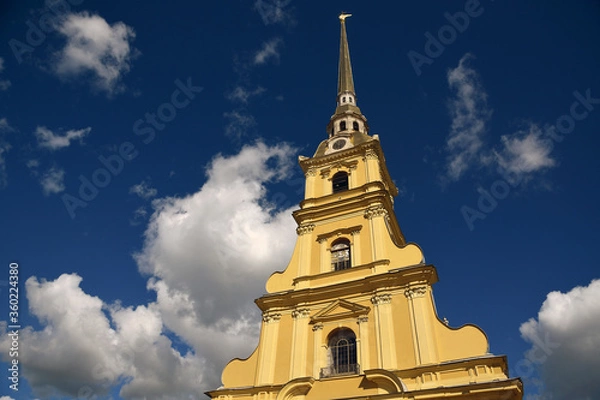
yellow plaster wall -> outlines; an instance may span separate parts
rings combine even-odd
[[[268,360],[276,364],[274,379],[274,383],[284,383],[290,380],[291,347],[292,343],[293,325],[293,320],[290,314],[282,316],[280,323],[279,324],[279,329],[278,342],[275,360]]]
[[[222,382],[224,387],[241,387],[254,385],[255,381],[255,371],[257,370],[258,362],[258,346],[249,357],[245,359],[241,359],[237,358],[232,360],[227,364],[222,373]]]

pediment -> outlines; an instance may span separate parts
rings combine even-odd
[[[355,317],[368,314],[370,307],[364,306],[342,299],[338,299],[322,310],[313,316],[311,318],[311,323],[315,323]]]

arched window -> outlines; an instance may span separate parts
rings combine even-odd
[[[331,253],[332,267],[335,271],[347,269],[351,268],[350,247],[350,242],[346,239],[339,239],[333,243],[331,249]]]
[[[332,183],[333,193],[337,193],[343,191],[348,190],[349,186],[348,185],[348,175],[346,172],[340,171],[334,175],[332,179]]]
[[[356,344],[356,336],[352,330],[347,328],[341,328],[334,331],[330,336],[328,343],[330,358],[330,366],[322,371],[322,375],[329,376],[351,374],[359,374],[359,367],[357,363]]]
[[[360,130],[359,129],[359,123],[356,121],[354,121],[353,124],[353,129],[356,131]]]
[[[346,103],[346,97],[343,97],[343,103]]]

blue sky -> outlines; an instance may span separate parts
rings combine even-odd
[[[19,264],[21,344],[19,393],[9,389],[5,378],[0,393],[13,398],[203,398],[202,392],[218,386],[221,369],[229,358],[247,356],[256,344],[259,316],[252,300],[262,295],[268,274],[286,267],[295,238],[291,213],[303,196],[303,180],[296,156],[314,154],[335,106],[340,10],[353,13],[347,24],[358,102],[374,133],[379,133],[390,172],[401,191],[394,207],[407,240],[418,243],[441,277],[434,290],[438,312],[454,326],[475,322],[487,332],[493,354],[507,354],[512,374],[522,376],[528,399],[599,398],[600,388],[594,373],[600,366],[600,287],[595,250],[598,241],[599,203],[600,56],[597,50],[600,10],[598,2],[484,1],[391,2],[262,0],[219,2],[122,2],[75,0],[54,2],[51,7],[42,1],[3,1],[0,9],[0,251],[5,277],[0,277],[2,322],[8,319],[9,262]],[[6,334],[1,342],[3,370],[8,367],[10,344]]]

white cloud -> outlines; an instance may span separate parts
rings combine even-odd
[[[52,150],[56,150],[70,146],[72,140],[77,140],[81,141],[91,130],[91,127],[89,127],[77,130],[69,130],[63,135],[56,134],[49,129],[43,126],[38,126],[36,129],[35,134],[37,138],[38,146]]]
[[[554,167],[557,163],[551,156],[553,145],[552,140],[543,137],[541,129],[536,124],[531,124],[527,130],[522,130],[510,135],[505,135],[501,137],[502,144],[502,148],[494,152],[495,159],[500,168],[504,171],[504,176],[510,176],[512,180],[519,181],[528,178],[534,173],[549,168]]]
[[[41,176],[40,182],[44,195],[56,194],[61,192],[65,190],[64,179],[65,172],[62,168],[52,167],[46,172]]]
[[[24,377],[39,396],[102,397],[115,387],[121,386],[120,398],[201,399],[204,391],[220,387],[220,374],[228,359],[248,355],[257,343],[261,315],[252,300],[263,294],[265,281],[273,271],[283,269],[290,258],[296,236],[291,210],[274,209],[268,199],[267,184],[288,178],[294,163],[294,150],[285,144],[270,147],[260,143],[242,148],[239,154],[228,157],[217,155],[206,169],[207,181],[196,193],[183,197],[172,197],[154,200],[155,210],[145,234],[145,245],[135,257],[141,272],[150,276],[147,287],[156,292],[157,302],[135,307],[122,307],[118,303],[110,305],[81,290],[81,276],[65,273],[55,280],[46,282],[33,277],[28,279],[25,286],[31,312],[44,327],[37,331],[30,327],[21,330],[20,341],[29,344],[20,357]],[[193,350],[182,352],[175,350],[166,332],[177,334],[180,347],[185,343]],[[0,354],[6,359],[10,338],[4,333],[0,338]],[[7,329],[6,323],[1,322],[0,334]]]
[[[1,395],[0,400],[16,400],[12,398],[13,397],[7,396],[2,396]]]
[[[244,88],[240,86],[238,86],[226,95],[227,99],[234,101],[238,101],[242,103],[247,104],[250,97],[262,94],[267,90],[262,87],[258,87],[254,90],[249,90]]]
[[[40,164],[39,160],[35,159],[31,159],[26,162],[26,166],[31,170],[35,171],[40,165]]]
[[[294,24],[295,22],[293,18],[291,10],[286,8],[291,2],[291,0],[256,0],[254,4],[254,8],[259,14],[262,20],[265,25],[278,24]]]
[[[272,58],[278,61],[280,57],[278,48],[284,41],[280,38],[274,38],[267,42],[264,42],[261,49],[255,53],[254,58],[254,64],[260,65],[265,64],[268,60]]]
[[[151,187],[149,183],[145,179],[140,183],[129,188],[129,194],[135,194],[141,198],[146,200],[156,196],[157,194],[157,189]]]
[[[461,59],[457,67],[449,71],[447,76],[449,87],[454,93],[454,97],[450,99],[449,106],[452,122],[450,132],[446,144],[447,158],[446,179],[456,182],[473,163],[479,163],[483,144],[483,136],[486,130],[486,123],[492,114],[487,104],[487,95],[480,82],[480,78],[475,70],[468,65],[473,56],[467,52]]]
[[[15,128],[11,127],[6,118],[1,118],[0,121],[0,133],[5,132],[11,132],[15,130],[13,129]]]
[[[122,91],[121,82],[122,76],[130,70],[132,61],[137,51],[129,44],[135,37],[134,30],[122,22],[118,22],[111,25],[103,18],[98,15],[83,12],[67,14],[57,31],[67,38],[66,46],[58,53],[54,70],[60,77],[67,78],[75,77],[85,74],[91,74],[93,78],[93,85],[96,89],[104,91],[110,95]]]
[[[147,217],[148,213],[147,209],[143,206],[138,208],[134,211],[133,216],[129,221],[131,226],[137,226],[141,224]]]
[[[268,206],[265,184],[286,178],[292,165],[293,149],[285,145],[273,147],[258,144],[244,147],[238,155],[229,157],[217,156],[207,170],[208,180],[198,192],[183,198],[167,198],[155,203],[156,209],[146,233],[144,249],[136,256],[141,271],[158,277],[150,282],[150,287],[157,292],[157,302],[166,325],[196,349],[206,360],[211,372],[210,385],[216,388],[221,369],[230,358],[247,356],[256,344],[260,317],[252,300],[262,294],[267,277],[274,271],[283,269],[289,259],[296,236],[291,210],[273,210]]]
[[[53,281],[39,281],[34,276],[28,279],[25,285],[31,312],[46,326],[40,332],[28,327],[20,331],[20,340],[28,344],[27,349],[20,353],[20,362],[27,367],[23,370],[24,376],[37,394],[42,397],[65,395],[76,398],[106,395],[111,388],[125,382],[119,395],[124,398],[157,398],[202,398],[202,390],[199,385],[203,368],[201,361],[191,353],[183,355],[173,349],[170,341],[162,332],[162,324],[159,313],[152,305],[124,308],[118,305],[108,306],[98,298],[84,293],[80,287],[81,277],[74,274],[64,274]],[[0,347],[3,351],[10,346],[8,337],[5,333],[0,340]],[[2,321],[2,330],[6,331],[6,323]]]
[[[251,115],[238,110],[233,111],[224,113],[224,117],[225,117],[230,121],[225,128],[225,132],[227,136],[235,139],[239,139],[246,134],[247,130],[252,127],[256,125],[255,118]]]
[[[0,91],[2,91],[6,90],[11,86],[11,82],[8,80],[0,80]],[[4,69],[4,60],[1,56],[0,58],[0,73],[2,73]]]
[[[600,381],[597,376],[600,366],[600,280],[595,280],[585,287],[576,287],[567,293],[557,291],[549,293],[540,310],[536,319],[532,318],[521,325],[520,330],[523,339],[532,344],[532,348],[525,354],[528,361],[539,366],[543,383],[543,395],[556,400],[579,399],[600,399]]]

